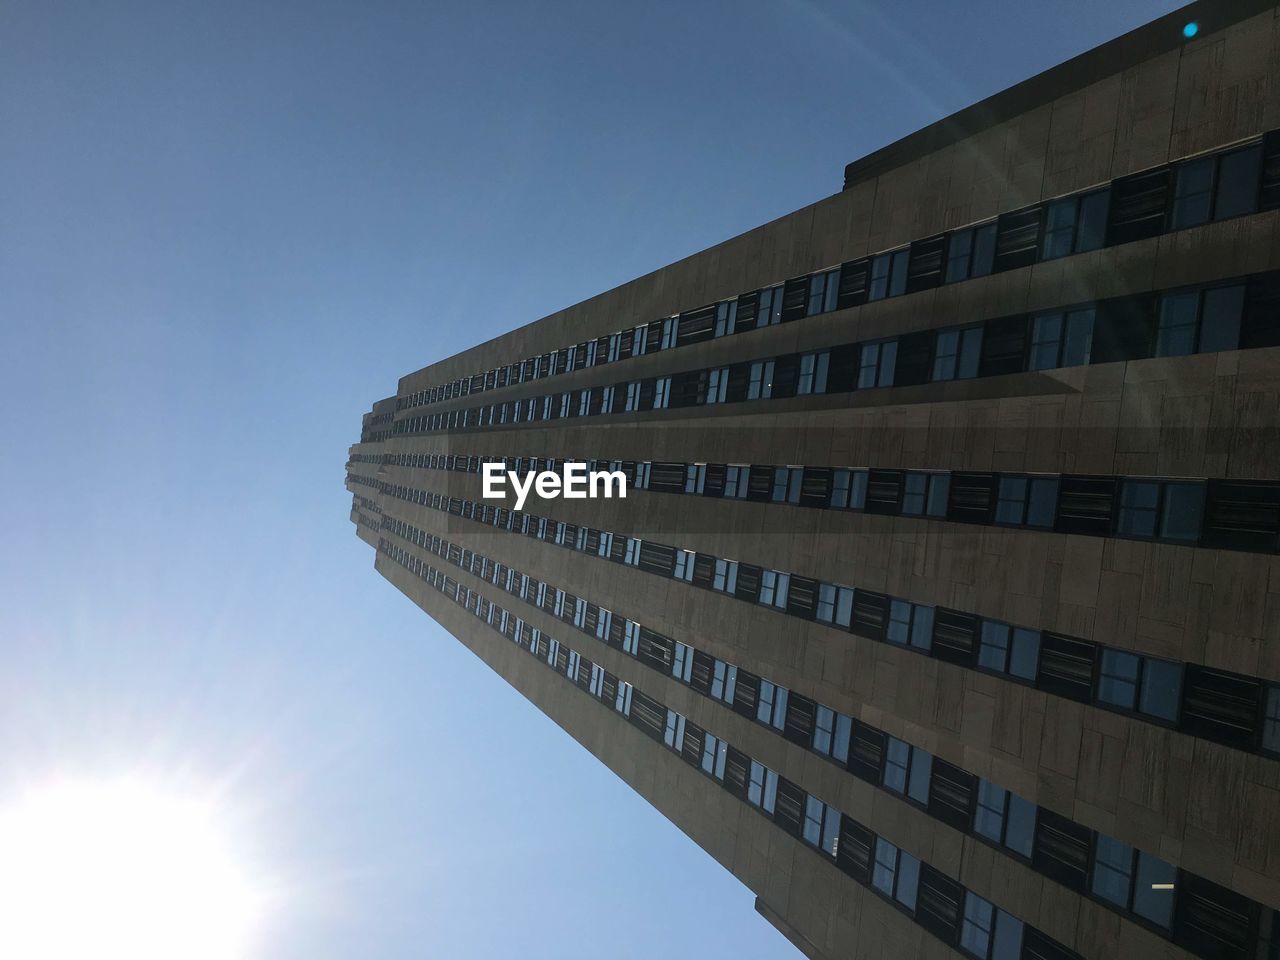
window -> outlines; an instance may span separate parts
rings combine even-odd
[[[670,395],[671,377],[659,377],[655,382],[655,390],[653,402],[653,409],[664,409],[669,405]]]
[[[1101,658],[1101,670],[1098,683],[1097,698],[1100,702],[1132,710],[1136,703],[1141,660],[1138,656],[1116,650],[1104,649]]]
[[[607,386],[602,389],[602,393],[601,414],[609,414],[613,412],[613,402],[615,390],[613,386]]]
[[[732,704],[735,695],[737,667],[732,665],[728,665],[716,659],[713,671],[711,690],[711,696],[723,702]]]
[[[883,298],[888,295],[891,264],[891,254],[882,254],[877,256],[872,260],[869,286],[868,299],[872,301]]]
[[[945,269],[945,282],[950,283],[965,279],[969,276],[969,265],[973,242],[973,229],[955,231],[950,236],[947,248],[947,261]]]
[[[1057,501],[1058,479],[1050,477],[1034,477],[1002,476],[998,484],[995,523],[1007,525],[1026,525],[1040,527],[1049,527],[1053,525]]]
[[[716,317],[713,336],[717,338],[734,332],[736,321],[737,299],[719,302],[716,308]]]
[[[678,317],[668,317],[663,320],[662,324],[661,335],[660,350],[665,350],[672,349],[676,344],[676,338]]]
[[[631,684],[621,681],[618,685],[614,706],[616,711],[626,716],[630,716],[632,701],[633,688]]]
[[[783,284],[773,287],[759,290],[756,323],[757,327],[761,327],[780,323],[783,297]]]
[[[799,502],[803,475],[803,467],[775,467],[771,498],[772,502],[785,502],[795,504]]]
[[[827,351],[802,355],[801,359],[797,389],[797,395],[817,394],[826,393],[827,378],[830,355]]]
[[[892,736],[888,736],[884,771],[882,778],[882,783],[887,789],[900,794],[905,793],[910,756],[910,745]]]
[[[1214,352],[1237,349],[1239,345],[1240,326],[1244,301],[1244,285],[1209,288],[1202,293],[1198,351],[1203,352]]]
[[[883,838],[876,838],[875,859],[872,874],[872,883],[874,887],[889,897],[893,897],[897,868],[898,847]]]
[[[1086,195],[1080,198],[1075,237],[1074,252],[1084,252],[1100,248],[1104,245],[1106,237],[1106,228],[1110,204],[1110,187]]]
[[[973,828],[975,833],[1026,857],[1031,855],[1036,815],[1036,805],[981,777],[978,786],[978,801]]]
[[[1194,291],[1161,296],[1155,353],[1156,357],[1189,355],[1195,351],[1197,318],[1199,294]]]
[[[949,485],[949,475],[908,472],[905,478],[902,503],[902,514],[907,515],[944,516],[946,512],[947,496]]]
[[[629,619],[625,621],[624,628],[623,648],[624,652],[634,656],[638,651],[640,632],[640,627],[638,623]]]
[[[960,938],[960,948],[980,960],[988,960],[992,936],[994,909],[992,904],[970,891],[966,891]]]
[[[647,324],[642,324],[634,328],[633,339],[632,356],[638,356],[647,353],[648,337],[648,328]]]
[[[893,386],[897,352],[897,340],[890,340],[861,345],[857,388]]]
[[[640,392],[640,384],[637,380],[626,384],[626,392],[625,411],[629,412],[637,410],[639,406]]]
[[[815,615],[817,620],[827,623],[834,623],[847,628],[850,624],[853,596],[853,589],[824,583],[819,585],[818,601]]]
[[[664,744],[680,753],[683,748],[686,718],[668,708],[666,724],[664,732]]]
[[[940,331],[937,336],[931,379],[936,382],[977,377],[981,349],[982,329],[979,325],[963,329]]]
[[[1134,861],[1134,848],[1127,843],[1099,834],[1096,843],[1091,890],[1095,895],[1124,909],[1128,908]]]
[[[934,613],[934,608],[902,600],[894,599],[890,601],[886,638],[889,642],[904,646],[908,645],[926,650],[930,648]]]
[[[747,480],[749,473],[749,467],[745,465],[727,465],[726,470],[724,497],[729,498],[745,498],[747,491]]]
[[[899,851],[896,888],[894,894],[895,899],[910,911],[914,913],[916,905],[920,866],[920,861],[904,851]]]
[[[750,764],[747,797],[748,801],[754,805],[760,807],[769,813],[773,813],[776,804],[777,774],[753,759]]]
[[[690,682],[693,662],[693,651],[689,646],[678,641],[675,646],[671,670],[672,676],[686,683]]]
[[[1170,229],[1179,229],[1203,223],[1209,220],[1211,212],[1216,158],[1211,156],[1181,164],[1175,168],[1175,180],[1173,204],[1170,215]]]
[[[916,746],[912,748],[911,764],[907,788],[907,793],[910,798],[923,805],[928,805],[930,783],[932,768],[932,755]]]
[[[838,468],[833,474],[830,502],[831,507],[846,509],[864,509],[868,482],[868,474],[867,470],[852,471]]]
[[[674,558],[675,563],[673,576],[676,580],[692,581],[693,575],[695,558],[696,554],[692,551],[681,549],[676,549]]]
[[[753,361],[750,370],[747,399],[761,399],[771,397],[773,381],[774,361]]]
[[[805,841],[815,846],[821,847],[824,816],[827,810],[827,805],[816,797],[808,795],[805,802],[804,819],[802,830],[802,834]]]
[[[761,575],[761,584],[759,596],[759,603],[782,609],[786,609],[789,584],[789,574],[773,570],[764,570]]]
[[[1262,155],[1262,144],[1255,144],[1223,155],[1218,160],[1218,174],[1213,209],[1213,219],[1219,220],[1254,212],[1257,208],[1257,204]]]
[[[1019,627],[1013,628],[1006,624],[984,619],[982,623],[978,658],[980,667],[1000,673],[1005,673],[1028,680],[1034,680],[1038,662],[1040,635],[1037,631]]]
[[[1020,960],[1022,953],[1023,922],[1002,910],[997,910],[994,941],[991,954],[991,960]]]
[[[1266,751],[1280,754],[1280,686],[1273,686],[1268,689],[1265,710],[1262,741],[1262,748]]]
[[[948,246],[948,259],[945,278],[948,283],[975,277],[982,277],[991,273],[994,259],[997,225],[995,221],[976,227],[952,232]]]
[[[1170,721],[1176,720],[1182,685],[1182,665],[1151,658],[1146,658],[1122,651],[1103,648],[1097,694],[1098,702],[1130,711],[1135,710],[1146,715]]]
[[[1200,483],[1125,480],[1121,484],[1120,506],[1116,527],[1116,536],[1150,539],[1156,538],[1178,542],[1194,543],[1199,540],[1203,520],[1205,485]]]
[[[1131,909],[1136,914],[1165,929],[1171,927],[1174,896],[1174,889],[1154,889],[1155,886],[1175,885],[1176,869],[1172,864],[1139,850],[1137,856],[1137,864]]]
[[[737,570],[738,566],[737,562],[718,558],[716,560],[713,582],[713,589],[727,593],[734,593],[736,589]]]
[[[817,273],[810,278],[806,312],[810,316],[821,313],[830,312],[836,308],[839,283],[839,269]]]
[[[703,770],[719,779],[723,780],[727,755],[727,744],[710,733],[705,733],[704,738],[701,766]]]
[[[788,693],[787,688],[781,687],[762,679],[760,683],[760,687],[757,704],[757,721],[771,725],[780,731],[784,728]]]
[[[1034,317],[1032,323],[1029,370],[1049,369],[1087,364],[1090,356],[1095,315],[1095,309],[1090,307],[1061,312],[1041,314]]]
[[[711,405],[725,402],[727,396],[728,376],[728,367],[713,368],[709,373],[708,384],[705,403]]]
[[[1077,213],[1077,198],[1071,197],[1049,203],[1046,208],[1040,259],[1047,260],[1064,256],[1073,252]]]

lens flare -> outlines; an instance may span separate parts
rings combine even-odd
[[[141,783],[120,781],[101,783],[61,783],[23,795],[0,809],[0,956],[32,960],[246,960],[263,903],[240,867],[209,803],[170,795]]]

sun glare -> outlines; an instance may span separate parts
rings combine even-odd
[[[245,960],[262,904],[234,856],[210,803],[172,796],[139,783],[122,781],[105,783],[64,783],[24,795],[0,808],[0,957],[32,960]]]

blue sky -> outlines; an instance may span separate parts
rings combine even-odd
[[[6,515],[0,573],[0,794],[44,777],[132,772],[219,782],[252,855],[283,889],[260,952],[273,960],[395,958],[734,956],[747,960],[798,956],[751,908],[752,895],[372,571],[372,552],[351,531],[342,465],[370,402],[393,392],[398,376],[838,191],[845,162],[1173,8],[1156,0],[893,2],[471,2],[0,2],[0,381]]]

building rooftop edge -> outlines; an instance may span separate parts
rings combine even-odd
[[[844,185],[846,189],[987,129],[1191,41],[1183,36],[1182,29],[1190,21],[1198,23],[1200,35],[1215,32],[1276,6],[1276,0],[1197,0],[960,110],[852,162],[845,166]]]

